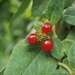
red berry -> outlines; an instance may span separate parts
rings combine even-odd
[[[45,51],[51,51],[53,47],[53,43],[52,40],[49,39],[45,39],[47,40],[44,40],[41,44],[42,49]]]
[[[42,27],[42,32],[46,34],[48,34],[52,29],[52,25],[50,23],[46,22]]]
[[[38,42],[38,35],[34,33],[33,33],[29,35],[27,39],[29,40],[27,41],[31,44],[35,44],[34,43]]]

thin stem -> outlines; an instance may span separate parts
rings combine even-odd
[[[72,75],[73,75],[73,71],[66,65],[63,63],[60,62],[57,64],[63,67]]]
[[[53,26],[53,30],[54,36],[58,37],[57,36],[57,35],[55,31],[55,25]]]

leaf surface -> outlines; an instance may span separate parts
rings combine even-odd
[[[69,7],[66,11],[63,16],[64,21],[67,23],[75,26],[75,6],[73,7]]]
[[[54,57],[58,59],[62,58],[63,54],[62,48],[62,44],[60,40],[57,38],[53,38],[54,47],[53,48],[51,52],[51,53]]]
[[[69,75],[69,73],[65,70],[61,69],[60,70],[56,70],[50,75]]]
[[[47,6],[46,12],[46,16],[50,22],[51,24],[55,25],[57,22],[58,24],[58,22],[60,19],[62,15],[64,7],[64,0],[49,0],[49,2]]]
[[[47,73],[47,75],[51,74],[51,73],[55,68],[56,70],[57,63],[50,55],[50,54],[45,52],[41,50],[39,43],[37,43],[33,45],[34,44],[30,44],[25,40],[23,40],[19,42],[15,47],[11,55],[9,62],[6,67],[4,74],[5,75],[46,75]]]
[[[49,0],[43,0],[37,1],[39,0],[33,0],[32,12],[32,16],[36,16],[34,17],[39,16],[40,16],[45,13],[47,2],[48,4]]]
[[[75,61],[74,63],[75,57],[75,42],[74,42],[71,47],[68,53],[68,59],[70,64],[74,70],[75,72]]]

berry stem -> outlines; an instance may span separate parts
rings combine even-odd
[[[55,24],[53,27],[53,32],[55,37],[59,36],[56,34],[55,28]]]
[[[66,65],[64,63],[58,62],[58,66],[59,65],[65,68],[70,74],[71,75],[73,75],[73,71]]]

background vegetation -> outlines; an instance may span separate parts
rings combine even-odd
[[[34,20],[30,19],[32,18],[31,15],[31,7],[32,3],[28,4],[30,5],[25,7],[27,7],[25,11],[23,8],[23,11],[20,10],[20,12],[23,12],[23,13],[21,16],[19,12],[18,13],[16,17],[15,16],[15,21],[13,18],[15,13],[16,13],[20,6],[22,2],[22,0],[0,0],[0,71],[2,69],[7,62],[11,53],[11,51],[12,51],[15,44],[20,40],[24,38],[25,38],[25,37],[30,31],[33,25]]]

